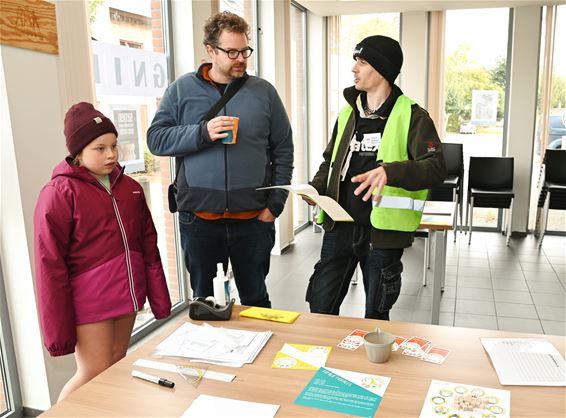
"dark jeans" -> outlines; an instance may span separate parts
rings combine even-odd
[[[270,268],[270,253],[275,241],[275,229],[274,224],[260,221],[256,219],[246,220],[233,220],[227,219],[212,221],[203,220],[192,213],[184,212],[179,212],[179,216],[181,239],[186,265],[190,275],[190,282],[194,297],[204,297],[213,295],[213,286],[212,281],[216,274],[216,263],[223,263],[225,270],[229,259],[233,269],[235,282],[238,290],[241,303],[245,305],[264,307],[271,307],[271,303],[266,289],[265,280]]]
[[[309,303],[311,312],[338,315],[342,303],[348,291],[351,279],[356,267],[359,263],[365,278],[366,263],[370,248],[370,226],[362,226],[351,223],[336,223],[334,229],[324,233],[320,259],[316,264],[308,285],[306,299]]]
[[[374,249],[371,250],[366,266],[366,273],[363,278],[366,295],[366,305],[365,318],[389,320],[389,311],[397,300],[399,296],[401,288],[401,274],[403,270],[401,259],[404,249]]]

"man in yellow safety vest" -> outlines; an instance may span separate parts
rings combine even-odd
[[[306,298],[312,312],[338,315],[342,303],[348,291],[351,278],[358,264],[362,270],[366,299],[365,318],[389,319],[389,312],[400,294],[403,250],[412,245],[415,231],[419,224],[429,188],[441,183],[447,175],[439,137],[428,113],[409,98],[394,83],[402,67],[403,55],[399,42],[385,36],[375,35],[363,39],[354,49],[354,86],[344,89],[344,96],[347,102],[340,112],[334,128],[331,140],[323,154],[324,160],[311,183],[321,195],[331,196],[352,216],[354,222],[335,222],[322,212],[318,220],[325,229],[320,258],[309,281]]]

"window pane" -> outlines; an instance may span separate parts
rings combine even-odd
[[[167,188],[171,181],[170,158],[153,156],[146,147],[146,134],[168,82],[168,70],[164,44],[163,13],[161,1],[143,0],[132,1],[122,0],[90,1],[90,14],[94,72],[96,87],[97,107],[113,120],[119,133],[120,164],[125,166],[125,171],[142,185],[158,234],[158,243],[173,305],[183,302],[181,287],[182,274],[177,267],[176,240],[173,215],[169,214],[167,202]],[[147,304],[138,314],[135,329],[154,318]]]
[[[446,11],[445,54],[445,142],[463,143],[465,170],[468,174],[469,156],[502,156],[506,75],[506,64],[509,16],[509,9],[476,9],[472,10],[450,10]],[[473,227],[497,227],[499,210],[491,208],[474,208]]]
[[[329,130],[331,131],[338,114],[339,109],[346,103],[342,93],[345,88],[353,85],[353,75],[351,71],[354,62],[353,57],[353,51],[356,45],[367,36],[378,35],[384,35],[399,40],[400,28],[400,15],[396,13],[380,13],[380,14],[346,15],[333,19],[330,26],[329,59],[329,68],[333,69],[329,72],[330,81],[329,104]]]

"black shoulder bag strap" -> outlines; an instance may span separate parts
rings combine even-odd
[[[217,114],[225,105],[239,90],[249,77],[247,74],[242,77],[234,81],[230,89],[228,89],[210,109],[202,119],[201,121],[208,121],[215,117]],[[168,195],[169,211],[173,213],[177,212],[176,194],[177,192],[177,178],[182,167],[183,157],[175,157],[176,169],[175,181],[169,186]]]

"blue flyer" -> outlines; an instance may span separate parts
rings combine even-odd
[[[294,402],[295,404],[362,417],[370,417],[374,416],[391,378],[386,377],[343,370],[321,367]]]

